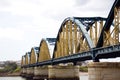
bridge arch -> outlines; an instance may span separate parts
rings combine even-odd
[[[30,60],[30,64],[34,64],[34,63],[38,62],[38,59],[39,47],[34,47],[31,49]]]
[[[101,32],[99,39],[97,43],[97,46],[95,47],[101,47],[106,46],[115,45],[120,43],[120,38],[119,40],[120,34],[120,16],[119,18],[120,14],[120,0],[115,0],[115,1],[111,9],[105,24]]]
[[[25,56],[22,56],[21,61],[21,66],[24,66],[25,64]]]
[[[70,55],[74,53],[78,53],[80,52],[87,51],[95,47],[86,29],[86,26],[81,22],[79,18],[74,18],[76,17],[70,18],[71,17],[67,18],[63,21],[63,22],[60,28],[58,33],[56,42],[53,55],[53,58],[56,58],[64,56]]]
[[[31,64],[30,63],[30,52],[27,52],[25,55],[25,65]]]
[[[87,28],[87,31],[95,47],[96,47],[98,40],[102,30],[104,24],[106,20],[106,18],[98,17],[96,17],[94,21],[93,20],[92,24],[89,25],[89,28]]]
[[[50,60],[52,57],[53,53],[53,49],[55,42],[55,38],[45,38],[47,39],[42,39],[40,43],[39,50],[39,55],[38,62],[47,61],[45,60]]]

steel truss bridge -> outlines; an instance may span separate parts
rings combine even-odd
[[[99,59],[113,58],[120,57],[120,0],[115,0],[114,4],[113,5],[107,18],[97,17],[70,17],[65,19],[62,23],[58,32],[57,37],[58,38],[50,38],[42,39],[39,47],[33,47],[30,52],[28,52],[24,55],[22,57],[21,64],[22,66],[20,67],[31,67],[47,65],[54,65],[62,63],[67,63],[71,62],[75,64],[79,61],[93,60],[95,62],[99,62]]]

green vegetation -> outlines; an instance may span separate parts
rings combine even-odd
[[[78,69],[82,72],[88,72],[88,67],[86,66],[80,66],[80,69]]]
[[[21,69],[22,68],[18,67],[12,72],[20,72]]]
[[[1,69],[0,68],[0,73],[11,73],[15,72],[20,71],[20,69],[15,62],[5,62],[3,66],[5,68]]]

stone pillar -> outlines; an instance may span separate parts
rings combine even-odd
[[[120,63],[116,62],[92,62],[94,63],[89,63],[88,65],[88,69],[89,79],[87,80],[120,80]]]
[[[49,75],[48,76],[49,80],[79,80],[79,66],[67,65],[53,65],[55,66],[51,66],[47,67],[49,68]]]
[[[32,79],[34,75],[34,67],[29,67],[31,68],[27,68],[26,78],[28,78]]]
[[[48,67],[47,66],[44,66],[40,67],[35,67],[34,70],[34,75],[33,79],[36,80],[43,80],[48,78]]]

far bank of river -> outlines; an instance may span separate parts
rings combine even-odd
[[[0,78],[1,76],[4,77],[9,77],[16,76],[20,76],[20,72],[16,72],[18,73],[0,73]],[[79,76],[88,76],[88,72],[81,72],[80,71]]]
[[[17,73],[0,73],[0,77],[9,77],[16,76],[20,76],[20,72],[15,72]]]
[[[79,74],[84,76],[88,76],[88,72],[80,72]]]

